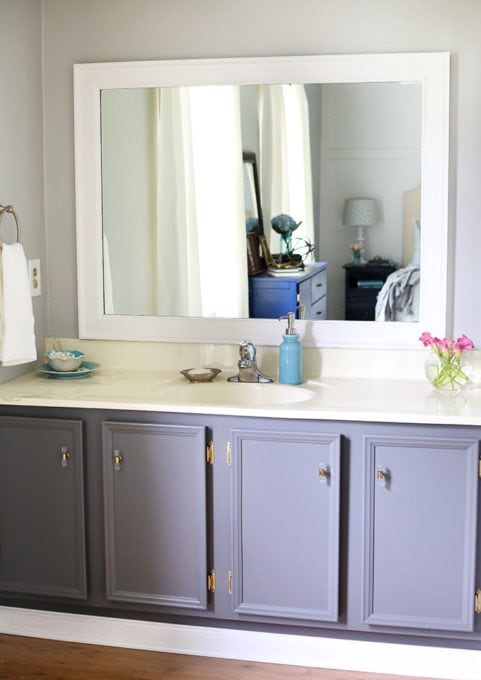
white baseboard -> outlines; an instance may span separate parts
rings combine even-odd
[[[481,650],[465,650],[386,643],[353,641],[310,636],[290,635],[161,623],[31,610],[0,606],[0,633],[111,646],[204,656],[363,672],[435,678],[439,680],[481,680]]]

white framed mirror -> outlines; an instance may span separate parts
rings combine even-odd
[[[348,321],[336,318],[319,321],[299,321],[297,325],[305,345],[349,347],[414,347],[421,332],[428,329],[440,335],[446,331],[448,158],[449,116],[449,55],[445,53],[353,55],[108,63],[75,65],[75,137],[79,335],[84,338],[189,342],[235,343],[246,336],[259,344],[278,344],[282,328],[277,319],[243,319],[243,313],[222,312],[221,318],[179,315],[159,316],[134,309],[134,313],[116,313],[110,295],[105,236],[105,186],[105,129],[102,134],[102,96],[112,92],[134,91],[143,88],[174,88],[200,86],[257,86],[295,83],[307,86],[350,84],[417,84],[421,91],[419,119],[420,139],[420,176],[421,196],[419,217],[421,224],[419,306],[418,320],[410,322]],[[233,244],[224,240],[224,252],[230,256],[217,259],[218,288],[233,277]],[[119,206],[121,212],[131,210],[132,231],[125,240],[128,253],[136,249],[137,205],[124,191]],[[241,239],[237,245],[243,258],[239,276],[245,276],[245,255]],[[316,259],[331,260],[324,247]],[[335,217],[342,226],[342,204]],[[237,174],[242,175],[242,154]]]

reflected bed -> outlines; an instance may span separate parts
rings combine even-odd
[[[419,186],[414,190],[405,192],[403,199],[403,256],[402,267],[388,276],[377,298],[375,317],[375,321],[400,321],[415,322],[419,320],[420,265],[420,224],[421,190]]]

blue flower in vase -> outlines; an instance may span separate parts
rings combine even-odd
[[[281,236],[281,252],[288,253],[292,253],[292,234],[302,223],[302,221],[296,223],[296,221],[290,216],[286,214],[279,214],[271,219],[271,225],[273,230]]]

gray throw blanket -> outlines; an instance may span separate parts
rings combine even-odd
[[[420,268],[408,266],[397,270],[389,275],[378,295],[376,304],[375,317],[376,321],[393,321],[400,320],[400,317],[413,316],[418,315],[418,310],[413,310],[414,295],[420,281]]]

